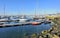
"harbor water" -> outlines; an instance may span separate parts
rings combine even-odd
[[[0,28],[0,38],[24,38],[24,34],[27,33],[28,33],[28,35],[35,33],[37,33],[37,34],[44,30],[48,30],[50,28],[50,24],[44,24],[44,23],[40,25],[28,25],[18,26],[10,27]]]

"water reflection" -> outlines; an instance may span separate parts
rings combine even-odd
[[[44,25],[46,24],[43,24],[34,26],[30,25],[20,26],[12,27],[0,28],[0,38],[24,38],[24,34],[27,33],[29,34],[27,35],[30,35],[34,33],[40,34],[39,33],[43,30],[47,30],[51,27],[50,26],[49,24]]]

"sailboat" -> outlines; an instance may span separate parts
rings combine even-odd
[[[2,17],[1,15],[0,22],[5,22],[9,20],[7,18],[9,17],[5,18],[6,17],[5,14],[5,4],[4,6],[4,10],[3,8],[4,12],[4,15]]]
[[[33,9],[35,10],[35,15],[33,19],[34,21],[33,20],[32,25],[37,25],[41,23],[40,21],[35,21],[38,20],[39,20],[39,18],[37,14],[37,8]],[[36,5],[37,7],[37,4]]]

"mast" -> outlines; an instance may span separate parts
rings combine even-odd
[[[3,10],[4,8],[4,17],[5,15],[5,3],[4,6]]]
[[[36,0],[35,12],[35,18],[37,18],[37,17],[38,13],[37,15],[38,11],[37,13],[38,5],[38,0]]]

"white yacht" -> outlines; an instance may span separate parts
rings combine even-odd
[[[19,22],[24,22],[28,21],[28,19],[19,19]]]
[[[0,22],[4,22],[9,20],[7,19],[3,18],[5,19],[0,19]]]
[[[19,22],[26,22],[30,20],[31,19],[29,19],[24,16],[22,16],[19,20]]]

